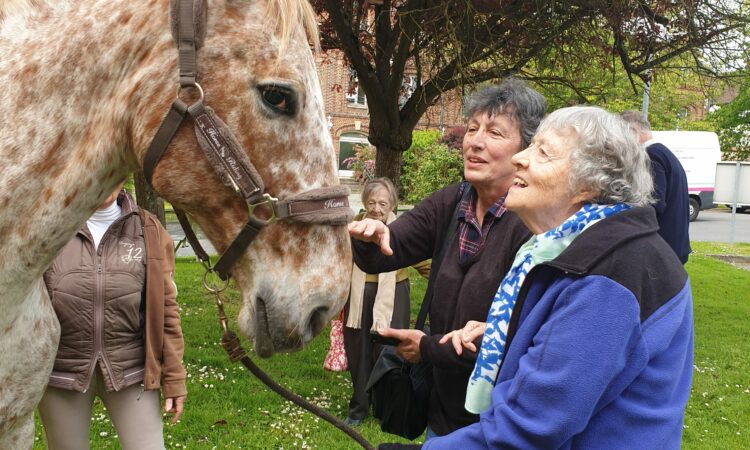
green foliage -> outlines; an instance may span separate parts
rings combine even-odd
[[[649,119],[653,130],[674,130],[715,131],[713,121],[691,118],[687,111],[696,106],[702,108],[706,98],[718,96],[719,85],[688,70],[661,69],[654,72],[650,88]],[[578,68],[581,72],[575,79],[575,90],[568,86],[541,81],[534,85],[548,99],[548,111],[553,111],[558,108],[580,104],[596,105],[617,113],[630,109],[641,110],[644,84],[639,78],[633,78],[637,91],[634,90],[626,74],[613,68],[590,65],[583,65]],[[542,75],[551,75],[549,68],[538,71]]]
[[[744,74],[742,78],[743,82],[740,83],[738,95],[733,101],[728,104],[724,105],[717,111],[712,114],[712,118],[715,122],[724,156],[722,159],[736,161],[750,160],[750,88],[748,88],[748,74]]]
[[[132,172],[126,179],[123,188],[129,193],[134,196],[136,195],[135,190],[134,180],[134,176]]]
[[[689,108],[697,106],[703,108],[705,98],[712,96],[711,90],[703,86],[702,81],[695,74],[685,71],[678,71],[670,72],[656,72],[651,87],[651,96],[649,106],[649,120],[654,130],[677,130],[714,131],[709,122],[698,120],[692,120],[688,114]],[[636,109],[640,109],[640,98],[639,105]]]
[[[164,425],[166,449],[316,449],[347,450],[358,447],[332,426],[283,400],[247,373],[241,365],[230,363],[219,343],[220,330],[211,297],[200,287],[202,266],[190,258],[178,258],[176,274],[186,347],[184,360],[188,371],[188,396],[185,412],[179,425]],[[695,324],[695,360],[692,393],[686,412],[682,447],[687,450],[713,449],[736,450],[750,448],[750,435],[745,426],[750,420],[750,411],[747,407],[750,391],[747,375],[750,371],[750,333],[745,320],[750,316],[750,305],[745,294],[750,283],[750,273],[711,258],[707,254],[733,254],[750,255],[750,244],[741,244],[731,247],[724,244],[692,242],[694,253],[685,267],[690,275],[694,302]],[[328,346],[328,328],[301,352],[279,355],[263,360],[253,356],[257,364],[277,381],[340,418],[345,417],[351,390],[350,374],[324,371],[322,365]],[[95,405],[90,436],[91,449],[117,449],[116,432],[100,402]],[[406,442],[400,438],[381,432],[376,421],[370,417],[357,429],[370,443]],[[412,317],[416,316],[425,288],[426,281],[410,268]],[[230,285],[225,306],[230,317],[236,318],[239,308],[239,292]],[[34,450],[46,449],[43,428],[37,420]],[[251,346],[243,337],[243,345],[249,350]],[[236,322],[233,318],[230,325],[236,329]]]
[[[419,161],[427,151],[427,148],[435,144],[441,136],[439,130],[427,130],[425,131],[415,131],[412,135],[412,144],[403,154],[402,160],[401,177],[402,190],[399,195],[403,199],[407,199],[414,183],[414,177],[416,173]]]
[[[715,124],[710,120],[692,120],[680,124],[680,130],[687,131],[715,131]]]
[[[437,130],[426,130],[422,131],[414,131],[412,138],[412,146],[406,151],[412,151],[410,150],[418,151],[435,143],[440,139],[440,132]]]
[[[417,203],[435,191],[451,183],[460,181],[463,173],[463,159],[459,151],[437,142],[441,134],[437,131],[418,131],[413,134],[412,146],[404,154],[401,182],[403,187],[402,194],[403,199],[410,203]]]

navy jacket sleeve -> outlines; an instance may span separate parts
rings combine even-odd
[[[654,183],[654,190],[656,201],[652,206],[659,213],[663,213],[666,207],[667,185],[667,174],[664,166],[659,160],[652,159],[652,171]]]

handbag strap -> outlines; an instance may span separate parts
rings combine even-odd
[[[433,289],[442,261],[445,252],[458,226],[457,220],[459,212],[460,199],[469,191],[462,186],[457,194],[456,205],[455,204],[453,215],[449,224],[441,249],[432,261],[430,274],[426,291],[415,325],[415,329],[423,330],[429,310],[433,295]]]

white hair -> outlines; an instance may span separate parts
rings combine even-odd
[[[569,130],[575,131],[575,142],[570,157],[571,167],[568,180],[570,192],[574,193],[589,190],[595,194],[591,201],[604,204],[621,202],[635,206],[643,206],[652,203],[653,180],[651,173],[650,160],[625,121],[619,117],[600,108],[589,106],[576,106],[556,110],[544,119],[540,125],[537,133],[552,130],[563,132]]]
[[[363,187],[361,198],[362,204],[366,205],[373,192],[378,189],[384,189],[388,193],[391,209],[394,214],[397,210],[398,204],[398,195],[395,187],[389,178],[385,177],[381,177],[368,180]]]

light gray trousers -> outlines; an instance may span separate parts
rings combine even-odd
[[[160,392],[156,390],[144,391],[141,385],[137,384],[117,392],[107,392],[98,366],[88,390],[84,393],[51,387],[47,388],[38,407],[39,412],[45,431],[49,450],[78,450],[89,449],[89,434],[94,397],[99,396],[102,400],[116,430],[123,450],[163,450],[164,446],[160,399]]]

